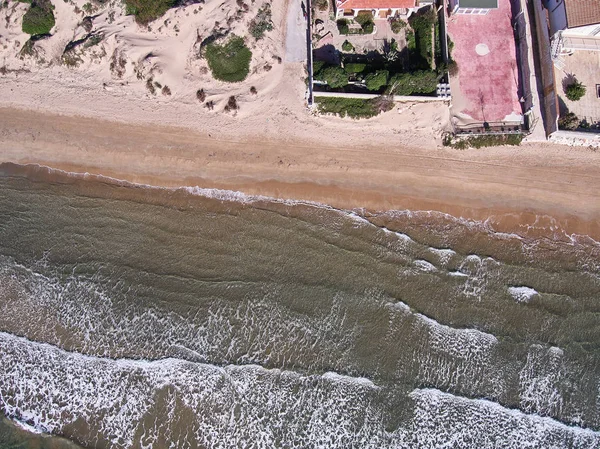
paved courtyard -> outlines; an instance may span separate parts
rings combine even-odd
[[[522,112],[518,97],[518,73],[515,44],[511,20],[511,9],[510,0],[499,0],[499,8],[491,11],[486,15],[453,15],[448,20],[448,33],[454,44],[452,55],[458,66],[458,76],[451,79],[451,86],[453,98],[453,114],[459,118],[461,123],[478,122],[500,123],[505,122],[519,122]]]
[[[600,122],[600,100],[598,90],[600,87],[600,52],[596,51],[589,51],[577,50],[570,56],[562,56],[565,66],[561,69],[555,68],[555,75],[557,87],[557,93],[562,104],[560,105],[563,113],[565,107],[571,112],[575,113],[581,120],[585,119],[590,124]],[[578,102],[573,102],[567,99],[564,92],[563,82],[571,77],[574,77],[586,86],[586,94]]]

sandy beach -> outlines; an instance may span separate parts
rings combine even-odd
[[[600,232],[600,179],[599,154],[588,149],[533,145],[460,151],[440,148],[415,148],[396,146],[338,146],[318,145],[297,141],[258,138],[235,140],[179,128],[138,125],[134,126],[88,118],[61,116],[4,108],[0,112],[1,160],[20,164],[38,164],[72,172],[100,175],[137,183],[169,187],[190,186],[236,190],[247,194],[315,201],[346,209],[362,208],[373,211],[398,209],[435,210],[461,217],[483,220],[493,217],[499,230],[513,230],[535,224],[560,227],[569,232],[597,236]],[[541,215],[548,215],[558,220],[544,225],[539,220]]]
[[[72,172],[100,175],[137,183],[171,187],[186,186],[227,189],[279,198],[310,200],[346,209],[385,210],[434,210],[478,220],[493,218],[499,228],[518,231],[540,225],[540,216],[547,215],[555,218],[541,227],[556,226],[572,233],[600,236],[600,153],[588,149],[542,144],[460,151],[442,147],[441,139],[450,118],[447,105],[400,103],[392,110],[372,119],[359,121],[319,115],[305,106],[305,64],[299,60],[302,52],[289,36],[302,36],[303,18],[297,3],[272,3],[273,30],[260,40],[248,41],[253,53],[250,74],[242,83],[230,84],[212,79],[205,60],[198,55],[197,42],[217,24],[228,24],[227,32],[242,34],[261,3],[252,4],[246,13],[236,12],[236,1],[171,9],[161,20],[143,28],[111,2],[93,18],[93,32],[102,33],[103,41],[92,50],[81,51],[77,65],[64,65],[63,48],[83,33],[79,24],[85,0],[70,1],[55,8],[57,24],[52,37],[35,44],[37,52],[24,58],[19,49],[25,39],[18,22],[27,7],[16,3],[0,12],[7,19],[0,22],[0,161],[21,164],[37,164]],[[171,95],[153,94],[146,89],[146,75],[170,86]],[[215,107],[209,110],[195,97],[197,89],[203,88]],[[229,97],[235,95],[240,109],[232,113],[222,110]],[[109,63],[116,53],[124,61],[122,72]]]

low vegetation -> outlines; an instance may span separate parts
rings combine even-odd
[[[226,82],[241,82],[247,77],[252,56],[250,49],[245,45],[243,37],[233,36],[227,41],[221,45],[215,42],[209,43],[206,47],[205,55],[210,69],[214,78]]]
[[[443,141],[443,145],[457,149],[478,148],[510,145],[517,146],[521,144],[524,135],[520,134],[492,134],[488,135],[464,137],[447,135]]]
[[[252,36],[257,40],[262,39],[267,31],[271,31],[273,29],[273,25],[271,15],[271,7],[269,3],[265,3],[258,11],[256,17],[250,22],[249,27],[249,31]]]
[[[373,72],[366,75],[364,81],[367,88],[370,91],[379,92],[384,86],[388,85],[389,73],[386,69],[381,71]]]
[[[351,52],[354,50],[354,46],[347,40],[345,40],[342,45],[342,50],[345,52]]]
[[[369,118],[376,116],[380,113],[391,110],[394,104],[391,99],[383,96],[368,100],[351,98],[333,97],[316,97],[315,100],[320,113],[337,115],[341,117],[349,117],[354,119]]]
[[[362,32],[365,34],[369,34],[373,33],[374,29],[374,17],[370,11],[362,11],[358,13],[355,19],[357,23],[361,26]]]
[[[560,117],[558,121],[558,125],[559,129],[566,130],[571,130],[569,131],[575,130],[580,127],[580,120],[577,115],[572,112],[568,112],[568,113]]]
[[[338,66],[326,66],[313,76],[317,79],[327,82],[328,86],[334,89],[340,88],[346,86],[348,83],[348,75],[345,70]]]
[[[314,3],[314,4],[318,10],[322,11],[326,11],[329,7],[329,0],[315,0]]]
[[[438,74],[433,71],[422,70],[420,71],[395,74],[390,80],[389,85],[390,93],[397,95],[430,94],[436,91],[438,80]]]
[[[432,53],[433,36],[432,35],[433,28],[437,20],[437,18],[434,10],[430,9],[424,13],[414,14],[408,19],[411,27],[414,32],[414,49],[417,55],[422,59],[424,63],[422,68],[431,67],[434,56]],[[409,38],[407,35],[407,43]],[[409,44],[409,50],[411,49]]]
[[[393,18],[390,22],[390,26],[393,33],[397,34],[408,26],[407,22],[397,18]]]
[[[363,72],[366,68],[367,67],[365,63],[346,63],[344,66],[344,70],[345,70],[347,74],[359,74]]]
[[[575,81],[566,87],[565,92],[567,98],[572,101],[578,101],[586,94],[586,88],[581,82]]]
[[[165,14],[167,10],[175,6],[177,2],[174,0],[125,0],[126,8],[126,13],[130,15],[134,15],[137,23],[144,25],[146,25]]]
[[[50,0],[33,0],[29,9],[23,17],[22,26],[22,31],[33,36],[34,35],[39,35],[48,34],[55,25],[55,20],[53,12],[54,8]]]

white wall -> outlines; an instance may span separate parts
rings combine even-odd
[[[591,36],[596,29],[600,26],[600,24],[593,24],[595,25],[590,25],[579,27],[574,28],[570,28],[562,33],[565,36]],[[600,37],[600,32],[596,36]]]

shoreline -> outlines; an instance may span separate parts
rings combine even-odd
[[[535,146],[493,148],[482,150],[466,150],[366,147],[362,149],[309,145],[298,140],[250,139],[243,141],[223,140],[185,129],[139,125],[134,126],[88,118],[56,115],[15,109],[0,108],[0,161],[22,165],[36,164],[71,173],[90,174],[141,185],[172,188],[194,187],[242,192],[246,195],[313,202],[345,210],[361,210],[367,213],[392,210],[435,211],[456,217],[490,223],[497,232],[528,234],[534,228],[561,228],[566,235],[577,234],[600,240],[600,172],[599,155],[589,150],[557,147],[541,149]]]

